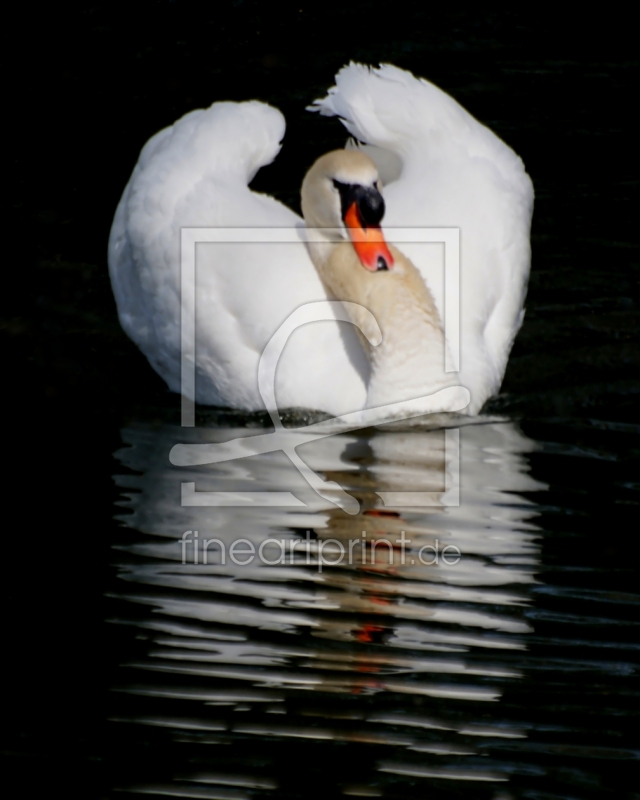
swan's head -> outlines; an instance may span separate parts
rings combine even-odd
[[[381,192],[381,184],[375,164],[368,156],[357,150],[337,150],[324,155],[317,160],[306,174],[301,188],[301,201],[303,214],[308,228],[334,229],[329,238],[350,239],[363,267],[372,272],[393,268],[394,260],[384,239],[380,226],[385,208]]]

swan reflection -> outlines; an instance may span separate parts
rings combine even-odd
[[[526,455],[534,446],[512,423],[491,421],[453,431],[456,447],[450,448],[451,430],[379,430],[329,437],[302,445],[299,453],[309,466],[359,500],[360,512],[352,516],[316,494],[281,452],[198,467],[172,467],[167,456],[172,446],[186,437],[184,428],[133,424],[122,433],[126,446],[116,454],[128,473],[116,476],[127,513],[119,517],[131,533],[118,547],[118,622],[133,627],[145,643],[138,657],[122,668],[115,719],[164,731],[176,748],[185,743],[238,745],[249,737],[253,751],[264,749],[261,792],[278,791],[277,770],[270,774],[270,740],[357,742],[370,748],[370,768],[359,791],[372,793],[403,780],[475,781],[487,786],[507,778],[509,769],[482,760],[483,745],[497,739],[523,737],[525,733],[501,718],[499,700],[507,687],[520,679],[529,626],[525,614],[539,556],[534,504],[521,495],[545,488],[528,475]],[[181,505],[182,483],[194,483],[195,494],[288,491],[301,501],[299,508]],[[168,788],[149,782],[128,790],[194,798],[208,779],[193,774]],[[252,434],[249,430],[208,428],[190,430],[191,442],[218,442]],[[458,478],[458,505],[450,505],[452,477]]]

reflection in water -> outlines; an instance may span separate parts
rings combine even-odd
[[[190,798],[310,795],[288,785],[283,758],[309,760],[309,780],[325,787],[320,795],[421,797],[435,786],[442,793],[473,785],[473,796],[501,797],[499,783],[509,781],[510,763],[484,757],[487,743],[526,737],[526,732],[501,714],[501,696],[522,674],[513,652],[526,650],[530,624],[523,618],[538,561],[534,505],[517,494],[545,488],[528,476],[524,454],[534,447],[511,423],[468,424],[459,431],[383,430],[328,437],[298,448],[308,466],[340,485],[360,502],[360,513],[351,516],[314,493],[282,452],[194,468],[171,467],[167,455],[176,441],[214,442],[252,434],[251,430],[134,426],[122,432],[126,447],[117,454],[127,473],[116,478],[125,493],[123,522],[134,532],[118,549],[117,622],[134,627],[140,640],[137,657],[121,669],[117,721],[146,732],[174,765],[148,771],[138,784],[119,787],[131,792]],[[275,491],[290,492],[305,504],[297,507],[181,505],[181,483],[195,483],[195,493],[186,502],[211,502],[211,491],[232,493]],[[459,487],[459,505],[451,505],[450,486]],[[347,769],[341,744],[348,744],[352,762]]]

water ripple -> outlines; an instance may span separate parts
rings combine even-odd
[[[301,796],[282,771],[283,751],[304,762],[326,796],[417,797],[427,790],[444,797],[473,785],[474,797],[498,797],[492,787],[509,782],[515,798],[533,778],[547,787],[567,783],[552,764],[566,757],[582,764],[570,783],[589,781],[591,759],[621,759],[631,754],[612,741],[595,747],[576,733],[575,706],[583,681],[591,679],[593,692],[612,671],[626,679],[635,676],[634,662],[581,657],[584,650],[607,646],[577,633],[607,627],[610,648],[625,647],[610,634],[622,608],[638,605],[637,594],[542,582],[543,516],[553,517],[553,503],[543,505],[547,486],[530,475],[529,456],[615,461],[615,454],[592,447],[533,443],[511,422],[489,420],[459,429],[459,449],[448,448],[446,430],[373,430],[334,436],[302,445],[299,453],[309,466],[356,497],[362,510],[352,517],[313,492],[281,452],[199,467],[172,467],[167,456],[175,442],[222,442],[252,431],[208,426],[189,431],[170,426],[133,425],[121,433],[126,446],[118,452],[122,537],[113,550],[117,579],[111,591],[112,619],[130,645],[117,676],[111,720],[133,745],[155,742],[167,757],[162,782],[147,765],[137,780],[117,788],[128,793],[190,798],[296,797]],[[196,493],[289,492],[301,502],[294,508],[181,504],[182,483],[193,483]],[[536,706],[527,709],[526,692],[536,681],[542,688]],[[459,505],[448,504],[446,490],[459,477]],[[231,556],[233,543],[241,539],[245,553],[239,564]],[[556,709],[567,708],[567,724],[558,724]],[[553,630],[570,630],[571,637],[553,637]],[[345,767],[347,752],[360,766]],[[419,493],[420,503],[412,504],[409,491]],[[544,796],[564,797],[560,789]]]

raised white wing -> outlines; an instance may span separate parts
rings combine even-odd
[[[252,192],[247,186],[259,168],[271,162],[278,154],[286,123],[280,111],[256,101],[244,103],[216,103],[208,109],[192,112],[150,139],[144,147],[117,209],[109,242],[109,268],[121,324],[173,391],[180,392],[180,327],[181,315],[180,276],[180,240],[183,227],[234,227],[241,239],[244,228],[303,228],[303,220],[272,197]],[[300,236],[297,244],[201,244],[196,249],[196,398],[199,403],[254,409],[263,408],[257,385],[258,360],[267,342],[290,313],[304,303],[326,299],[326,294]],[[366,396],[367,362],[351,326],[327,322],[307,325],[294,332],[282,356],[277,373],[276,392],[279,408],[297,406],[322,409],[337,414],[362,408]]]
[[[499,390],[513,340],[522,322],[524,301],[530,265],[529,233],[533,202],[533,187],[520,158],[494,134],[437,87],[389,64],[376,69],[353,63],[339,71],[334,88],[310,108],[338,118],[378,164],[385,187],[386,212],[384,223],[388,238],[393,241],[393,227],[452,227],[460,229],[461,256],[461,326],[460,383],[471,391],[470,413],[477,413],[486,399]],[[398,245],[421,271],[443,314],[443,267],[442,248],[434,245]]]

